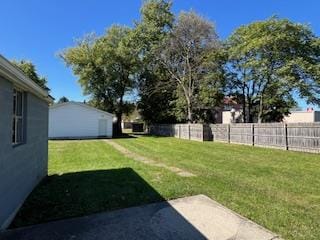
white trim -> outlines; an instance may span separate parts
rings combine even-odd
[[[15,88],[14,89],[13,97],[15,98],[15,104],[14,108],[15,110],[13,113],[12,119],[14,122],[15,127],[14,131],[12,128],[12,138],[14,134],[14,141],[12,141],[12,145],[14,146],[21,145],[23,142],[24,144],[25,138],[24,133],[26,132],[24,131],[25,125],[25,108],[24,110],[25,104],[25,97],[24,92],[19,89]],[[17,115],[19,101],[18,103],[18,93],[22,94],[21,95],[21,116]],[[20,130],[21,138],[19,142],[18,140],[19,131],[18,126],[18,121],[21,120],[21,128]]]
[[[48,91],[44,90],[33,81],[26,76],[21,70],[16,67],[0,54],[0,75],[4,77],[15,85],[26,91],[28,91],[45,100],[49,103],[52,103],[53,101],[52,97],[49,95]]]
[[[71,104],[75,105],[79,105],[79,106],[87,108],[91,110],[95,110],[94,111],[109,115],[110,116],[114,117],[114,114],[108,113],[110,112],[103,111],[99,109],[92,107],[87,104],[82,103],[78,102],[70,101],[68,102],[58,103],[53,105],[48,108],[52,109],[57,108],[67,105]]]

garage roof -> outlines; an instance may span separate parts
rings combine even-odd
[[[51,106],[50,105],[50,109],[53,109],[61,107],[72,104],[74,105],[78,105],[82,107],[84,107],[91,110],[99,112],[103,114],[106,114],[112,117],[114,117],[114,115],[108,112],[104,111],[101,110],[93,107],[87,104],[79,102],[69,101],[70,102],[58,103]]]

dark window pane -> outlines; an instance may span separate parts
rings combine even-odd
[[[15,116],[16,112],[16,105],[17,103],[16,98],[16,94],[14,94],[13,99],[13,113]]]
[[[12,143],[16,143],[16,136],[15,138],[16,134],[15,135],[16,131],[16,129],[15,131],[16,127],[16,123],[15,118],[13,118],[12,129]]]
[[[23,108],[22,103],[22,94],[21,92],[17,92],[17,111],[16,115],[18,116],[22,116],[22,106]]]
[[[19,143],[23,142],[23,123],[22,119],[18,119],[17,122],[17,135],[16,133],[17,137],[17,143]]]

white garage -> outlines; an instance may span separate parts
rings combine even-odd
[[[112,114],[92,107],[86,104],[81,103],[77,102],[67,102],[65,103],[55,104],[50,107],[49,112],[49,139],[74,138],[89,138],[108,137],[112,137],[113,125],[113,116]]]

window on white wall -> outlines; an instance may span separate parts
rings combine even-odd
[[[16,145],[24,142],[24,95],[22,91],[15,89],[14,88],[13,97],[13,115],[12,134],[12,144]]]

